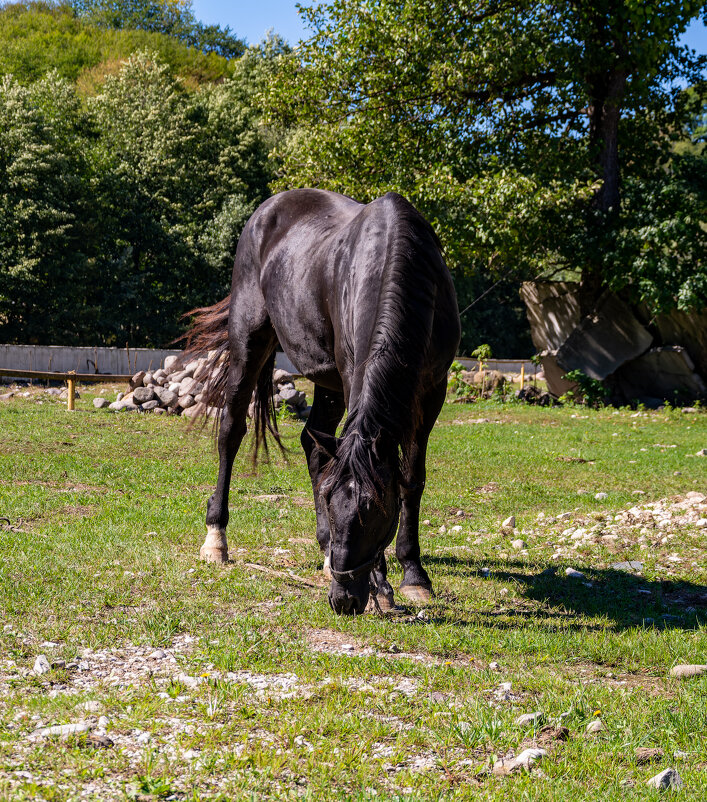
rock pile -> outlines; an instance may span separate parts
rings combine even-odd
[[[93,404],[98,409],[106,408],[116,411],[130,411],[153,412],[157,414],[178,414],[193,418],[205,411],[208,417],[214,417],[221,413],[219,408],[210,406],[204,409],[206,384],[209,374],[209,367],[218,356],[214,351],[205,356],[183,364],[178,356],[173,355],[166,358],[163,367],[152,372],[139,370],[131,379],[128,392],[118,394],[117,400],[111,403],[105,398],[95,398]],[[308,411],[306,394],[296,389],[291,375],[284,370],[276,370],[273,375],[274,402],[278,410],[284,403],[291,412],[299,417],[306,417]],[[248,412],[252,418],[252,402]]]
[[[293,378],[287,371],[280,369],[276,369],[273,374],[274,405],[278,410],[284,405],[293,414],[302,419],[307,419],[311,407],[307,406],[307,399],[305,393],[296,389]],[[252,405],[249,409],[249,416],[252,416]]]

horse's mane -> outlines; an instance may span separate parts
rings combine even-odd
[[[330,464],[320,486],[327,495],[345,475],[355,478],[360,489],[377,500],[388,479],[385,464],[404,469],[405,447],[415,434],[422,413],[420,401],[420,377],[431,336],[440,254],[439,242],[431,227],[407,201],[398,195],[390,193],[377,203],[387,203],[394,218],[386,262],[386,269],[374,324],[375,328],[366,364],[362,390],[348,414],[334,460]]]

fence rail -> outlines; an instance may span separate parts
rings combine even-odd
[[[77,381],[86,382],[125,382],[131,379],[131,375],[115,374],[80,374],[73,371],[64,372],[50,371],[37,371],[0,368],[0,376],[10,376],[14,378],[66,381],[68,386],[67,395],[67,410],[71,411],[75,410],[75,386]]]
[[[22,379],[38,379],[64,381],[71,379],[77,382],[89,383],[92,382],[127,382],[132,378],[132,374],[112,374],[90,373],[77,373],[73,371],[62,372],[60,371],[42,371],[24,370],[12,368],[0,368],[0,376]]]

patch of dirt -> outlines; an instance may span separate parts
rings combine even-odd
[[[315,509],[314,498],[301,495],[294,495],[290,498],[293,504],[298,507],[308,508]]]
[[[95,512],[95,506],[87,505],[68,505],[57,511],[56,516],[62,516],[66,515],[73,517],[87,517]]]
[[[387,651],[377,649],[350,635],[329,629],[309,629],[305,636],[307,644],[312,651],[329,654],[334,654],[350,656],[376,656],[391,659],[406,659],[430,665],[463,665],[467,667],[475,667],[473,661],[461,659],[446,660],[426,653],[400,651],[393,647]]]
[[[535,738],[524,740],[518,748],[518,752],[528,748],[533,748],[540,747],[550,751],[558,746],[562,743],[568,741],[570,737],[570,732],[567,727],[561,726],[545,725],[540,729]]]
[[[55,489],[59,492],[63,493],[84,492],[107,493],[107,488],[78,482],[33,479],[27,480],[17,480],[13,481],[0,479],[0,485],[17,487],[24,486],[40,486]]]
[[[660,676],[655,676],[639,672],[617,672],[607,671],[606,667],[590,663],[574,664],[558,667],[559,673],[562,673],[565,679],[578,682],[584,685],[601,685],[615,690],[624,689],[628,690],[641,689],[653,697],[660,697],[667,698],[674,695],[667,689],[665,678]]]

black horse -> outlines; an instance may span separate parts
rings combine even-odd
[[[420,502],[425,482],[425,455],[429,435],[444,401],[448,370],[460,340],[460,324],[454,288],[434,231],[410,203],[394,192],[365,205],[331,192],[304,188],[275,195],[260,206],[246,224],[238,244],[230,296],[215,306],[194,310],[195,322],[187,336],[187,353],[210,353],[204,405],[224,407],[217,441],[220,461],[217,487],[208,504],[206,538],[200,553],[204,560],[227,561],[228,496],[233,461],[246,431],[246,414],[255,390],[255,453],[269,431],[279,441],[272,402],[272,373],[277,343],[315,387],[312,410],[300,440],[307,457],[316,506],[318,542],[325,556],[325,571],[331,579],[329,602],[336,613],[361,613],[371,592],[382,609],[393,605],[393,591],[386,577],[385,549],[397,534],[396,555],[403,568],[402,594],[421,603],[432,598],[432,584],[421,563],[418,531]],[[334,435],[346,409],[348,413],[340,439]]]

